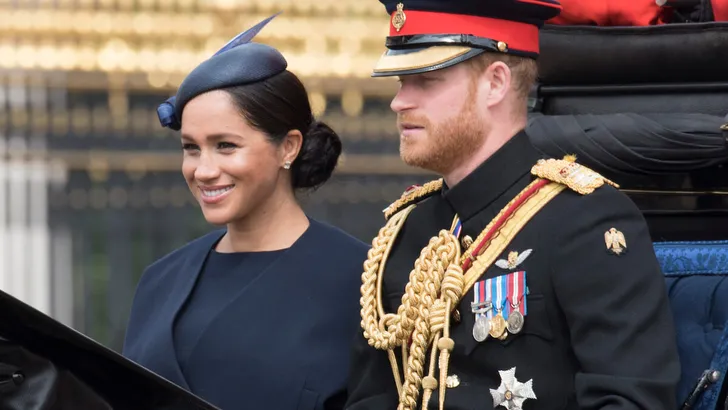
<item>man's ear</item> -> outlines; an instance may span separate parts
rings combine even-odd
[[[511,70],[504,62],[496,61],[488,66],[483,74],[490,85],[490,89],[486,99],[486,103],[489,108],[498,104],[504,100],[511,88]]]

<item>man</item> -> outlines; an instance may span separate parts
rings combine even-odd
[[[409,190],[384,212],[388,222],[375,240],[364,267],[361,304],[362,332],[353,353],[347,410],[438,408],[443,409],[676,409],[675,389],[680,373],[675,336],[664,283],[644,219],[636,206],[609,181],[571,159],[542,159],[525,134],[528,92],[537,74],[538,30],[542,23],[558,14],[561,6],[554,0],[381,0],[391,17],[387,49],[374,70],[374,76],[399,76],[400,88],[390,106],[397,114],[401,158],[408,164],[439,173],[443,178]]]

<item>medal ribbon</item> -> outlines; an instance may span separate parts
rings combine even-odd
[[[456,214],[451,225],[450,233],[451,232],[457,238],[459,238],[461,233],[462,228],[462,224],[458,216]]]
[[[481,305],[487,301],[492,301],[493,305],[493,309],[488,310],[485,314],[481,313],[476,313],[476,319],[484,315],[489,319],[500,312],[506,321],[510,313],[515,310],[519,311],[524,317],[527,315],[526,296],[526,271],[519,271],[507,275],[501,276],[476,283],[474,287],[474,304]],[[449,230],[459,239],[462,229],[462,224],[458,216],[456,214]]]
[[[496,310],[495,314],[501,313],[504,319],[507,319],[508,311],[507,307],[508,295],[508,281],[506,280],[506,276],[499,276],[490,280],[492,284],[493,292],[493,299],[494,310]]]
[[[490,279],[485,281],[481,281],[475,284],[474,289],[474,302],[475,306],[485,306],[485,302],[492,300],[492,288],[490,283]],[[476,313],[476,319],[484,316],[487,318],[491,318],[493,315],[493,309],[489,309],[483,313]],[[474,309],[474,312],[478,309]]]
[[[509,274],[507,282],[508,286],[507,293],[509,296],[508,311],[510,312],[516,310],[520,312],[524,317],[527,313],[526,308],[526,271],[520,271]]]

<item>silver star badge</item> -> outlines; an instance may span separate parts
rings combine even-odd
[[[501,383],[498,389],[490,389],[494,404],[494,408],[501,406],[509,410],[522,410],[523,403],[527,399],[537,399],[532,387],[532,379],[524,383],[519,382],[515,377],[515,367],[505,371],[499,371],[501,378]]]

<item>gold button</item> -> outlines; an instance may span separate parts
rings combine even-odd
[[[497,43],[497,47],[500,52],[506,52],[508,47],[507,48],[507,43],[503,42],[504,41],[500,41]]]
[[[458,309],[455,309],[452,314],[452,319],[457,323],[459,323],[461,320],[461,315]]]
[[[468,248],[472,245],[473,241],[472,237],[468,235],[465,235],[462,240],[461,243],[463,247],[467,249]]]

